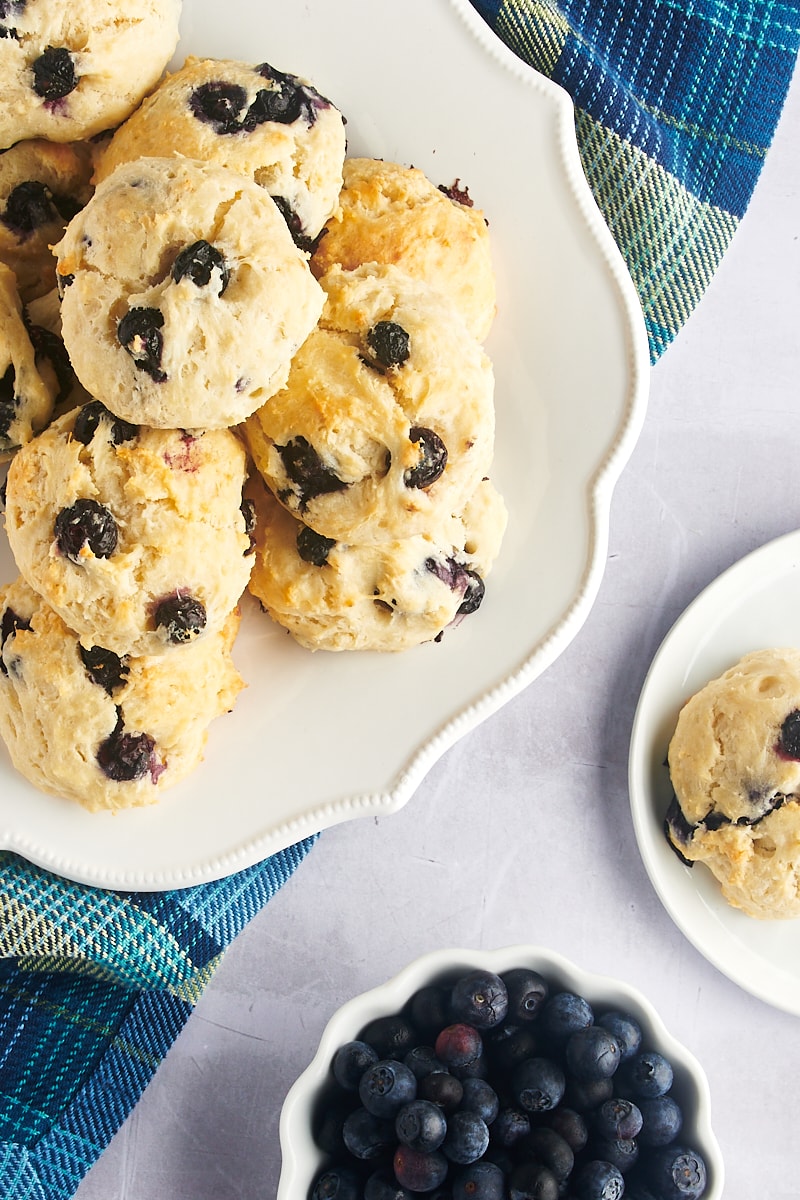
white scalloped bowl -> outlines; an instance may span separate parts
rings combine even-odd
[[[683,1109],[684,1125],[679,1139],[703,1155],[708,1171],[708,1184],[702,1200],[722,1200],[725,1165],[711,1123],[709,1086],[705,1073],[694,1055],[669,1032],[651,1002],[639,991],[621,980],[587,972],[562,956],[538,945],[516,945],[489,951],[450,949],[432,952],[412,962],[389,981],[346,1002],[329,1020],[313,1059],[288,1092],[281,1112],[280,1129],[282,1167],[276,1200],[307,1200],[312,1185],[325,1160],[312,1135],[312,1115],[324,1087],[331,1082],[331,1063],[337,1047],[357,1037],[370,1020],[399,1012],[419,987],[454,980],[476,967],[501,974],[517,966],[539,970],[555,990],[573,991],[585,997],[595,1009],[620,1009],[630,1012],[641,1024],[644,1046],[662,1053],[672,1064],[675,1076],[671,1093]]]

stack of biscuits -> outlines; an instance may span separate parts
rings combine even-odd
[[[419,169],[355,156],[345,160],[339,203],[311,255],[311,267],[326,296],[321,320],[294,358],[286,386],[244,423],[243,431],[255,468],[247,491],[256,506],[256,561],[249,587],[272,616],[308,648],[400,650],[441,637],[446,627],[478,609],[484,594],[484,581],[499,550],[508,514],[491,478],[495,425],[493,368],[482,344],[491,327],[496,301],[487,223],[463,189],[452,195],[433,185]]]
[[[260,181],[227,165],[163,150],[104,172],[100,164],[114,137],[60,147],[43,140],[17,141],[0,158],[8,166],[5,213],[26,212],[37,237],[19,237],[6,221],[10,245],[0,277],[3,340],[13,344],[4,385],[5,523],[19,578],[0,590],[0,729],[16,767],[38,787],[98,810],[151,803],[201,762],[210,721],[232,707],[243,682],[231,654],[253,558],[253,512],[243,495],[249,459],[235,427],[285,382],[291,360],[320,317],[324,296],[296,239],[314,236],[335,207],[344,155],[344,120],[313,88],[264,64],[237,68],[235,85],[226,78],[225,64],[190,64],[189,119],[222,140],[218,118],[238,119],[255,161],[276,170]],[[330,153],[328,200],[303,208],[294,167],[321,132]],[[69,207],[56,168],[76,168]],[[34,262],[25,243],[44,241],[50,259]],[[50,356],[35,353],[40,329],[49,335]],[[293,182],[289,201],[279,195],[281,169]],[[175,39],[163,46],[160,71],[174,49]],[[299,233],[290,227],[295,206],[304,224]]]
[[[58,138],[41,116],[0,130],[12,144],[0,156],[0,351],[0,454],[9,459],[4,520],[20,578],[0,591],[0,729],[17,768],[38,787],[98,810],[150,803],[200,762],[211,719],[231,708],[243,683],[231,656],[242,594],[248,586],[266,612],[308,648],[398,650],[440,637],[445,627],[478,608],[507,521],[503,502],[489,479],[494,443],[494,374],[482,344],[494,316],[495,296],[486,222],[463,191],[444,193],[411,167],[346,157],[345,118],[312,84],[269,65],[193,58],[158,82],[143,74],[124,111],[78,100],[85,60],[65,47],[76,81],[59,110],[71,115]],[[176,33],[163,19],[171,4],[142,5],[160,19],[160,74],[174,49]],[[23,0],[4,6],[2,23],[34,19]],[[48,28],[49,49],[67,39]]]

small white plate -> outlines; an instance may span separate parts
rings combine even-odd
[[[495,365],[497,432],[493,478],[510,512],[508,531],[480,611],[434,643],[398,655],[308,653],[248,602],[235,655],[248,684],[233,713],[213,723],[205,764],[151,808],[90,815],[77,805],[40,794],[17,775],[0,746],[0,845],[70,878],[103,886],[155,890],[197,883],[231,873],[338,821],[393,812],[407,801],[429,768],[448,747],[530,683],[568,645],[592,607],[606,561],[609,506],[614,484],[635,443],[645,411],[649,373],[647,337],[636,292],[582,173],[575,136],[573,106],[565,92],[524,65],[495,37],[466,0],[306,0],[229,0],[223,11],[211,0],[186,0],[176,63],[188,54],[262,62],[308,77],[347,115],[349,151],[416,165],[439,185],[459,179],[489,218],[498,280],[498,315],[487,348]],[[0,543],[0,582],[17,574],[4,538]]]
[[[664,760],[680,708],[690,696],[752,650],[783,646],[800,646],[800,530],[774,540],[737,562],[704,590],[677,621],[655,656],[642,690],[633,725],[629,764],[630,800],[636,836],[647,872],[664,906],[683,933],[708,960],[742,988],[778,1008],[800,1016],[800,921],[765,921],[753,919],[728,905],[711,873],[701,866],[686,867],[669,846],[663,832],[663,820],[673,794]]]

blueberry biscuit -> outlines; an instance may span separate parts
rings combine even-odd
[[[446,627],[478,609],[484,597],[484,581],[499,550],[506,522],[506,509],[490,481],[481,481],[461,516],[448,519],[437,531],[403,539],[367,544],[338,541],[321,536],[287,512],[255,475],[248,484],[247,495],[255,502],[256,561],[249,587],[271,617],[307,649],[399,651],[439,637]]]
[[[493,373],[489,359],[452,308],[432,289],[391,266],[365,266],[349,273],[334,267],[321,281],[327,299],[320,323],[295,356],[286,387],[261,407],[245,425],[244,432],[256,466],[279,501],[323,536],[355,542],[401,538],[425,532],[460,509],[491,465],[494,435]]]
[[[233,432],[222,430],[197,433],[134,426],[110,414],[99,402],[94,401],[57,419],[13,458],[7,479],[6,524],[10,546],[20,574],[80,636],[119,654],[155,655],[201,637],[221,627],[246,587],[252,563],[247,514],[242,505],[246,452]]]
[[[726,901],[759,919],[800,917],[800,650],[787,648],[753,651],[694,695],[681,710],[667,757],[675,797],[666,819],[667,838],[685,862],[705,862],[719,882]]]
[[[202,760],[210,721],[232,708],[243,682],[231,659],[231,649],[240,619],[236,610],[215,633],[166,657],[139,657],[115,653],[90,641],[82,643],[40,596],[20,579],[0,589],[0,731],[15,767],[39,789],[77,802],[90,810],[117,809],[154,803],[164,791],[186,777]]]
[[[90,202],[72,221],[55,249],[62,292],[62,331],[75,371],[86,389],[122,419],[164,428],[219,428],[239,423],[285,383],[293,354],[317,322],[324,298],[303,254],[295,245],[280,212],[263,188],[231,171],[186,159],[147,158],[124,164],[98,186]]]
[[[0,5],[0,83],[4,100],[0,110],[0,147],[5,148],[20,140],[41,137],[57,143],[83,140],[114,126],[128,116],[159,79],[177,46],[180,0],[128,0],[124,5],[108,0],[4,0]]]
[[[22,300],[27,303],[56,287],[55,259],[50,248],[62,235],[68,221],[90,198],[92,165],[88,147],[84,144],[56,144],[40,139],[21,142],[0,153],[0,260],[14,271]]]
[[[61,388],[59,373],[58,347],[47,331],[31,325],[27,319],[17,292],[16,278],[11,270],[0,263],[0,462],[10,458],[20,446],[30,441],[34,434],[46,426]]]
[[[310,263],[315,274],[321,277],[336,263],[349,270],[368,262],[393,264],[442,291],[455,304],[472,333],[482,341],[488,334],[495,314],[496,289],[487,224],[483,212],[472,206],[466,191],[438,189],[420,170],[395,163],[365,158],[348,158],[344,164],[343,183],[338,209],[328,222]]]
[[[178,71],[168,76],[119,129],[99,158],[96,177],[99,182],[121,163],[145,156],[167,157],[176,154],[230,168],[255,180],[274,198],[300,245],[311,243],[335,209],[341,185],[346,143],[344,118],[337,108],[306,81],[265,63],[254,65],[233,61],[189,57]]]

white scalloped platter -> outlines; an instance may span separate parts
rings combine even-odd
[[[698,864],[691,868],[683,864],[669,846],[663,832],[664,817],[673,795],[665,760],[680,708],[697,691],[753,650],[785,646],[800,646],[800,532],[792,532],[768,543],[736,562],[701,592],[672,627],[653,660],[638,703],[631,738],[629,762],[629,790],[634,827],[642,859],[656,891],[672,919],[705,958],[746,991],[775,1006],[800,1017],[800,920],[757,920],[728,905],[710,871]]]
[[[461,182],[488,216],[498,280],[498,315],[487,345],[496,373],[497,440],[493,477],[510,510],[508,531],[480,610],[435,642],[398,655],[308,653],[248,602],[235,654],[248,685],[233,713],[214,722],[203,766],[154,806],[115,814],[90,814],[74,804],[38,793],[14,772],[4,751],[0,757],[0,844],[68,878],[112,888],[156,890],[208,881],[247,866],[312,833],[353,817],[391,813],[406,803],[429,768],[447,748],[532,682],[570,642],[592,607],[605,564],[611,491],[635,443],[646,408],[649,360],[644,321],[632,283],[585,182],[575,140],[572,103],[563,91],[525,66],[497,39],[465,0],[369,0],[320,0],[290,5],[273,0],[231,0],[223,9],[207,0],[186,2],[176,63],[189,54],[263,62],[311,79],[347,116],[349,151],[418,166],[437,184]],[[0,549],[0,581],[17,574],[5,542]]]

